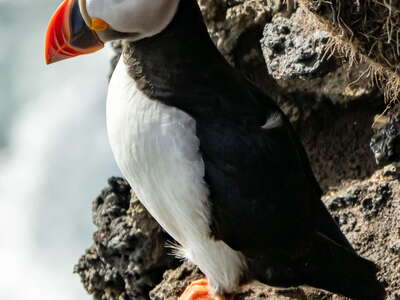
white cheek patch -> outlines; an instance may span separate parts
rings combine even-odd
[[[99,18],[105,21],[116,31],[127,33],[140,33],[142,37],[146,37],[154,35],[160,32],[170,23],[174,16],[178,6],[179,0],[86,0],[86,5],[88,13],[91,18]]]

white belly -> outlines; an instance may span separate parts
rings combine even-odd
[[[182,245],[182,254],[198,266],[206,275],[215,289],[228,292],[236,286],[245,267],[244,259],[241,254],[231,249],[223,242],[210,239],[210,211],[208,205],[208,198],[209,192],[204,180],[204,164],[199,149],[199,141],[196,135],[196,124],[194,119],[184,112],[151,99],[136,88],[136,83],[127,73],[125,64],[121,58],[110,83],[107,105],[107,124],[109,138],[114,155],[118,165],[140,200],[149,212],[166,231],[177,241]]]

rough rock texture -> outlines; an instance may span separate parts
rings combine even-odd
[[[248,1],[242,0],[231,1],[217,0],[198,0],[205,20],[209,29],[210,34],[220,51],[231,61],[240,38],[244,32],[249,31],[257,30],[257,27],[263,26],[267,20],[271,15],[273,8],[272,2],[260,0],[252,0]]]
[[[264,57],[268,68],[268,72],[276,79],[280,79],[287,80],[297,78],[305,79],[323,75],[323,72],[332,71],[332,65],[329,60],[325,58],[325,50],[328,40],[328,36],[325,32],[316,30],[311,32],[308,28],[300,26],[300,19],[305,17],[304,14],[295,13],[289,18],[281,16],[274,17],[271,23],[267,23],[264,29],[263,35],[263,39],[261,40]]]
[[[323,190],[327,191],[330,187],[334,187],[341,184],[341,182],[356,179],[367,179],[377,168],[375,161],[369,146],[370,140],[374,133],[371,127],[375,115],[381,112],[383,108],[383,100],[379,101],[374,98],[353,101],[345,106],[337,105],[332,105],[328,99],[322,102],[314,108],[312,116],[305,121],[296,123],[298,132],[302,140],[308,154],[314,172]]]
[[[335,59],[328,51],[329,34],[309,21],[309,17],[302,8],[298,8],[288,17],[281,14],[274,15],[271,22],[265,25],[261,45],[267,67],[270,73],[277,81],[278,86],[282,88],[283,93],[308,93],[313,94],[316,102],[321,95],[334,103],[346,103],[372,94],[375,90],[371,82],[358,80],[366,70],[366,65],[360,64],[354,66],[340,59]]]
[[[120,300],[131,299],[139,300],[146,299],[149,292],[161,279],[162,275],[166,269],[175,267],[178,263],[172,256],[167,254],[168,250],[165,246],[168,239],[167,235],[152,218],[134,196],[131,197],[129,185],[122,179],[110,178],[108,188],[104,189],[99,197],[93,201],[93,222],[98,228],[93,237],[94,243],[86,252],[75,267],[74,271],[79,274],[86,289],[96,299],[116,299]]]
[[[310,26],[303,10],[296,8],[293,0],[198,0],[213,40],[229,62],[276,100],[289,117],[298,132],[309,155],[313,169],[325,193],[324,200],[330,210],[359,253],[377,262],[382,268],[379,276],[387,282],[388,300],[400,300],[400,165],[393,163],[383,168],[377,166],[375,159],[383,165],[400,160],[399,114],[394,110],[389,114],[380,115],[385,108],[383,97],[370,82],[359,78],[367,69],[368,65],[343,63],[342,59],[328,60],[328,55],[324,55],[326,48],[326,35],[320,27]],[[168,254],[172,250],[163,246],[173,243],[130,192],[130,188],[123,179],[110,178],[109,185],[93,203],[93,219],[97,229],[94,235],[94,243],[84,254],[75,268],[75,272],[79,274],[86,289],[96,300],[176,299],[191,281],[202,276],[195,266],[180,261]],[[266,286],[256,282],[252,282],[240,288],[234,298],[250,300],[259,299],[344,300],[344,297],[306,287],[279,289]],[[114,43],[117,54],[113,61],[114,67],[121,50],[121,43]],[[332,1],[313,1],[308,2],[325,4]]]
[[[380,276],[387,284],[388,299],[399,299],[400,295],[400,187],[399,178],[400,180],[400,164],[391,164],[378,171],[370,178],[366,180],[348,183],[342,187],[337,187],[338,192],[333,192],[325,196],[324,200],[330,210],[335,217],[341,228],[346,235],[350,240],[358,253],[378,263],[381,267]]]

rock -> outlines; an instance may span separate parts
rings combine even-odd
[[[299,8],[288,15],[280,13],[275,15],[265,25],[261,42],[262,51],[269,74],[265,74],[262,67],[259,67],[260,53],[253,50],[251,63],[238,63],[234,64],[245,74],[253,74],[250,78],[279,104],[281,108],[290,119],[292,123],[302,123],[310,118],[321,119],[320,111],[332,109],[332,103],[336,106],[335,111],[356,101],[374,98],[377,104],[384,102],[370,81],[360,81],[359,79],[366,70],[367,66],[363,64],[352,65],[339,59],[334,59],[328,48],[328,35],[309,21],[303,10]],[[377,112],[381,112],[384,108],[380,108]],[[254,43],[251,39],[248,44]],[[375,109],[373,104],[370,109]]]
[[[173,270],[169,270],[164,273],[163,279],[150,293],[150,300],[176,300],[184,291],[187,286],[193,281],[204,277],[196,266],[187,262],[185,262],[177,268]]]
[[[380,279],[386,282],[388,295],[387,299],[396,299],[396,295],[400,289],[400,256],[398,252],[400,237],[400,189],[399,174],[397,165],[389,165],[385,169],[377,170],[370,179],[354,181],[338,189],[338,192],[332,192],[324,197],[324,201],[359,254],[377,263],[381,268],[379,275]]]
[[[242,35],[247,31],[252,30],[258,26],[262,26],[265,24],[273,9],[273,4],[268,5],[264,0],[237,0],[233,1],[215,0],[198,0],[205,21],[209,29],[210,34],[216,45],[221,52],[228,60],[232,62],[235,48]]]
[[[312,107],[311,116],[305,117],[299,117],[300,121],[294,123],[308,154],[312,168],[323,190],[327,191],[345,181],[357,179],[366,179],[372,175],[378,168],[375,162],[369,146],[370,139],[373,135],[373,131],[371,128],[371,123],[375,115],[380,112],[383,106],[375,99],[371,98],[350,102],[346,106],[334,105],[328,100],[323,101],[318,105]]]
[[[252,300],[257,299],[280,300],[285,300],[294,299],[298,300],[317,299],[332,299],[333,295],[329,293],[310,288],[290,288],[286,289],[270,287],[258,282],[254,281],[240,287],[238,291],[233,296],[230,300]],[[150,292],[150,300],[176,300],[183,292],[188,285],[195,280],[204,277],[196,266],[186,262],[174,270],[170,270],[165,273],[162,281],[155,289]],[[347,299],[342,297],[341,297],[335,299]]]
[[[131,197],[130,186],[122,179],[112,177],[109,181],[110,187],[103,190],[101,194],[93,203],[93,222],[99,228],[94,234],[94,243],[81,258],[73,270],[80,275],[83,284],[87,291],[96,299],[106,300],[113,299],[133,299],[137,300],[148,299],[149,291],[160,281],[165,270],[177,266],[179,262],[172,256],[167,254],[168,250],[165,246],[169,239],[167,235],[147,212],[134,196]]]
[[[398,179],[400,179],[400,164],[398,163],[393,163],[383,168],[383,176],[392,177]]]
[[[273,18],[272,22],[266,24],[264,30],[261,44],[264,56],[269,73],[276,79],[291,80],[289,79],[300,78],[305,79],[324,75],[325,73],[334,69],[332,60],[325,57],[326,51],[326,46],[329,39],[325,32],[316,30],[311,32],[304,24],[304,14],[300,9],[289,18],[278,15]]]
[[[296,97],[304,98],[304,94],[314,99],[314,103],[323,98],[329,99],[333,104],[341,104],[356,100],[373,94],[375,90],[371,82],[366,81],[360,82],[359,79],[366,70],[367,66],[361,63],[356,65],[349,64],[340,59],[335,59],[330,50],[330,36],[314,23],[309,21],[309,17],[300,6],[289,17],[281,14],[275,15],[270,22],[266,23],[261,44],[266,64],[269,72],[277,82],[277,84],[285,94],[292,93]]]
[[[376,163],[380,165],[385,165],[393,162],[400,161],[400,107],[398,104],[396,110],[392,110],[389,116],[380,116],[375,119],[376,131],[370,142],[370,147],[375,157]]]

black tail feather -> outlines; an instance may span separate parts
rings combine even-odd
[[[274,286],[287,287],[303,285],[308,285],[313,287],[322,289],[354,299],[359,300],[381,300],[385,299],[385,291],[383,285],[377,278],[377,273],[379,269],[374,263],[357,255],[353,249],[339,244],[333,240],[320,233],[314,233],[309,244],[308,250],[302,251],[303,254],[292,259],[281,251],[277,251],[260,256],[252,259],[248,259],[248,264],[253,276],[260,281],[266,284]]]
[[[330,291],[336,293],[358,300],[380,300],[384,299],[385,293],[383,285],[378,280],[376,275],[379,269],[374,263],[359,256],[352,251],[345,248],[323,235],[316,232],[313,238],[312,244],[312,248],[309,253],[307,261],[301,263],[297,270],[299,277],[303,279],[305,284]]]
[[[317,210],[316,214],[318,217],[318,231],[332,240],[351,251],[355,251],[346,237],[342,232],[337,224],[333,218],[328,211],[326,207],[322,201],[318,200],[316,204],[316,208]]]

